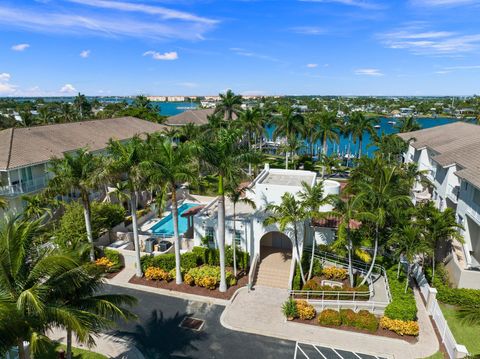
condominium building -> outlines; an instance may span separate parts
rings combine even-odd
[[[31,127],[12,128],[0,131],[0,196],[6,197],[9,203],[8,210],[12,212],[21,212],[24,206],[21,195],[32,194],[42,190],[46,186],[51,175],[48,169],[48,164],[53,157],[61,158],[64,154],[82,148],[86,148],[91,151],[100,152],[105,149],[110,139],[125,141],[137,134],[151,133],[163,130],[164,126],[132,117],[117,118]]]
[[[408,151],[403,155],[406,163],[416,162],[419,170],[425,172],[430,185],[425,188],[418,183],[413,190],[413,201],[433,200],[439,209],[452,208],[456,214],[457,222],[463,226],[461,233],[464,239],[464,244],[454,243],[452,252],[446,259],[446,265],[453,283],[459,287],[467,287],[480,289],[480,126],[463,122],[457,122],[449,124],[398,135],[409,143]]]

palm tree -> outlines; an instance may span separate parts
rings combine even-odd
[[[322,147],[322,153],[327,154],[328,141],[337,142],[339,141],[339,132],[341,129],[341,125],[338,120],[335,112],[329,112],[325,111],[317,115],[316,139],[320,139]]]
[[[408,117],[400,119],[400,123],[396,126],[395,127],[400,133],[416,131],[421,129],[421,126],[412,115]]]
[[[304,120],[303,116],[296,112],[295,109],[290,106],[286,106],[279,108],[279,114],[274,117],[273,121],[276,127],[272,137],[276,138],[282,136],[286,137],[287,141],[292,141],[293,138],[297,138],[300,133],[302,133],[304,124]],[[286,161],[286,165],[288,169],[288,156],[289,152],[285,150]]]
[[[8,205],[8,202],[6,198],[2,196],[0,196],[0,209],[6,209]]]
[[[169,138],[161,138],[154,136],[150,136],[147,141],[149,157],[143,164],[146,169],[147,176],[152,183],[161,183],[165,184],[165,188],[169,190],[171,195],[171,208],[173,220],[175,251],[176,275],[176,284],[182,284],[180,248],[181,247],[178,224],[177,183],[182,182],[191,181],[195,179],[196,175],[195,169],[192,165],[192,147],[187,143],[181,143],[175,146]]]
[[[346,132],[351,135],[355,144],[358,141],[359,148],[358,153],[358,158],[361,158],[362,151],[363,137],[365,133],[372,135],[375,133],[374,124],[377,121],[373,118],[366,117],[362,112],[354,112],[350,118],[346,126]]]
[[[263,130],[263,126],[258,108],[254,108],[252,109],[247,109],[239,114],[238,122],[240,126],[246,133],[246,137],[249,148],[252,150],[252,140],[253,136]],[[252,166],[250,162],[248,171],[249,175],[251,174]]]
[[[242,133],[240,129],[224,129],[219,130],[213,134],[214,138],[207,138],[199,147],[199,158],[207,164],[207,166],[215,170],[218,177],[218,241],[217,239],[219,249],[221,278],[219,288],[220,292],[225,292],[227,288],[226,284],[225,267],[225,187],[233,183],[236,183],[238,179],[242,174],[242,166],[256,156],[247,149],[249,148],[242,147],[239,143]]]
[[[74,114],[72,105],[66,102],[61,105],[60,112],[62,118],[62,122],[73,122],[75,119],[75,114]]]
[[[462,321],[463,324],[472,326],[475,325],[480,325],[480,307],[476,306],[469,306],[461,308],[460,309],[458,315]]]
[[[49,340],[45,333],[54,325],[69,325],[72,329],[80,332],[80,328],[83,324],[81,316],[76,315],[76,312],[65,306],[59,301],[59,294],[67,291],[85,278],[86,273],[72,257],[59,253],[54,249],[41,249],[35,248],[34,239],[44,231],[40,220],[30,221],[10,216],[0,227],[0,295],[0,352],[5,352],[12,346],[17,346],[19,351],[19,358],[23,359],[27,357],[24,346],[25,340],[30,343],[31,356],[39,352]]]
[[[93,239],[91,223],[90,204],[90,192],[98,186],[100,179],[99,174],[101,166],[102,157],[96,156],[84,149],[80,149],[72,153],[65,153],[62,159],[55,158],[50,161],[50,171],[54,177],[49,181],[48,186],[47,193],[67,195],[73,191],[79,192],[80,196],[80,200],[83,205],[87,239],[90,244],[90,257],[91,261],[95,260]]]
[[[366,212],[371,212],[369,216],[375,224],[375,235],[373,256],[370,267],[361,284],[365,284],[372,272],[374,267],[378,250],[380,231],[386,225],[387,215],[391,212],[397,211],[401,208],[411,205],[411,200],[409,195],[405,194],[399,186],[397,179],[399,169],[395,166],[376,167],[376,176],[372,182],[365,181],[359,184],[360,192],[365,198]]]
[[[443,246],[455,239],[463,243],[463,238],[458,230],[464,228],[456,222],[455,211],[450,208],[446,208],[443,212],[436,208],[432,202],[427,202],[427,203],[419,207],[416,214],[418,219],[419,224],[423,227],[425,237],[429,239],[432,249],[432,281],[435,275],[436,253],[440,246]]]
[[[23,214],[26,218],[37,219],[45,215],[46,214],[51,217],[52,213],[52,206],[58,206],[58,201],[50,198],[43,193],[31,195],[25,195],[21,196],[22,201],[26,203],[23,210]]]
[[[292,194],[287,192],[282,196],[280,205],[272,204],[267,205],[265,211],[268,215],[263,224],[266,226],[274,224],[278,224],[281,231],[284,232],[289,227],[293,227],[293,244],[296,250],[297,261],[303,284],[305,284],[305,278],[302,267],[298,239],[298,224],[306,219],[304,208],[298,200]]]
[[[323,154],[321,154],[320,159],[320,163],[322,167],[322,170],[324,167],[327,177],[331,177],[334,173],[334,169],[336,170],[335,172],[336,174],[340,168],[341,170],[342,164],[341,160],[337,155],[333,154],[329,155]]]
[[[75,98],[73,104],[73,106],[76,110],[80,119],[82,120],[90,116],[91,109],[91,105],[86,96],[80,93],[78,93],[78,94]]]
[[[145,96],[143,95],[139,95],[137,96],[136,96],[132,104],[132,106],[137,108],[144,109],[150,109],[152,105],[151,101]]]
[[[124,186],[128,192],[130,203],[130,211],[132,219],[133,233],[136,258],[136,277],[143,277],[140,259],[140,248],[138,230],[137,217],[138,191],[142,189],[145,184],[145,175],[143,166],[147,153],[145,143],[140,137],[134,136],[130,141],[124,142],[110,140],[107,149],[109,155],[107,169],[111,176],[124,181]]]
[[[66,340],[66,359],[72,359],[72,334],[75,334],[79,342],[89,345],[94,344],[94,339],[91,335],[98,335],[102,330],[111,329],[115,324],[115,320],[119,319],[128,320],[136,317],[124,307],[134,305],[137,301],[135,297],[124,294],[114,294],[102,293],[103,281],[105,274],[103,270],[95,267],[87,266],[85,269],[88,274],[78,285],[69,287],[66,292],[58,293],[62,299],[61,302],[64,308],[67,308],[74,313],[78,317],[82,319],[76,329],[68,324],[62,326],[67,331]]]
[[[220,100],[215,109],[215,114],[223,114],[224,119],[231,121],[233,118],[233,114],[238,115],[240,111],[240,106],[242,103],[242,98],[240,95],[236,95],[233,91],[229,89],[225,94],[220,94]]]
[[[324,196],[323,186],[323,182],[319,182],[312,185],[302,181],[302,190],[298,194],[298,198],[300,199],[303,210],[307,219],[317,219],[325,217],[329,215],[329,212],[320,212],[320,207],[331,203],[333,197],[329,196]],[[315,248],[315,232],[312,238],[312,247],[309,271],[308,273],[307,280],[311,278],[313,268]],[[306,235],[307,231],[304,225],[304,242],[305,244]]]
[[[372,220],[373,218],[370,213],[363,211],[364,205],[363,203],[364,199],[363,193],[358,195],[350,196],[345,200],[344,200],[337,196],[337,202],[334,213],[340,217],[340,220],[338,232],[339,240],[342,240],[343,232],[345,235],[345,246],[347,250],[349,267],[348,267],[350,286],[354,287],[354,280],[352,260],[354,249],[354,245],[352,235],[354,221],[367,220]]]
[[[256,205],[254,201],[245,196],[246,190],[247,192],[248,187],[241,187],[234,184],[229,185],[226,190],[228,199],[232,202],[233,206],[233,230],[234,236],[232,245],[233,251],[233,264],[234,276],[237,276],[236,251],[236,206],[240,203],[245,204],[249,206],[254,209],[256,209]],[[247,247],[247,243],[245,239],[245,244]],[[248,254],[248,250],[246,247],[246,251]]]
[[[415,256],[421,253],[424,253],[430,249],[430,247],[422,233],[421,228],[417,225],[410,223],[400,228],[397,228],[392,235],[389,243],[396,247],[396,252],[399,257],[399,267],[400,265],[400,257],[403,256],[407,261],[407,268],[405,290],[405,294],[408,288],[411,266]]]
[[[305,118],[303,130],[303,135],[308,141],[309,151],[311,159],[313,160],[314,154],[314,147],[316,140],[315,134],[316,132],[316,128],[318,124],[318,118],[315,113],[311,113],[306,115]]]
[[[40,123],[45,125],[50,123],[51,121],[52,123],[53,117],[51,113],[50,114],[50,109],[46,106],[44,105],[38,109],[38,119]]]

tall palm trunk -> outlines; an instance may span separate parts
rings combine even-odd
[[[409,284],[410,275],[411,267],[410,263],[407,263],[407,269],[406,280],[404,292],[407,293],[408,288]]]
[[[85,224],[87,235],[87,239],[90,245],[90,261],[93,262],[95,261],[95,256],[93,240],[93,236],[91,224],[90,203],[89,201],[88,194],[82,194],[82,200],[85,223]]]
[[[294,227],[294,238],[297,257],[299,269],[300,271],[302,282],[304,285],[305,283],[305,278],[302,266],[300,253],[299,249],[298,238],[297,224],[295,222]]]
[[[236,253],[236,206],[234,202],[233,205],[233,239],[232,244],[233,248],[233,265],[234,275],[236,278],[237,274]]]
[[[361,158],[362,152],[362,144],[363,140],[362,136],[359,136],[359,145],[358,158]]]
[[[72,359],[72,332],[71,328],[67,328],[66,347],[66,359]]]
[[[360,286],[366,283],[366,282],[370,276],[373,270],[375,263],[378,250],[379,229],[378,224],[378,222],[376,225],[376,231],[374,248],[374,252],[371,264],[369,269],[367,273],[361,283]]]
[[[352,258],[352,253],[353,245],[352,241],[350,237],[350,230],[351,229],[347,228],[347,232],[348,250],[348,265],[349,277],[350,285],[353,289],[354,283],[353,271]]]
[[[142,277],[143,275],[141,266],[140,247],[138,231],[137,216],[137,196],[136,191],[132,190],[130,194],[131,194],[130,203],[131,208],[131,212],[133,231],[134,243],[135,251],[136,273],[136,277]]]
[[[313,264],[315,259],[314,257],[316,244],[315,235],[315,228],[314,226],[312,242],[312,247],[310,265],[307,280],[310,280],[312,275],[313,268]]]
[[[23,339],[19,338],[17,342],[18,352],[18,358],[21,359],[27,359],[26,353],[24,345],[24,343]]]
[[[174,244],[175,256],[176,278],[176,283],[177,285],[182,283],[181,266],[180,246],[180,242],[178,224],[178,211],[177,198],[175,186],[173,182],[172,187],[171,203],[172,211],[173,222],[174,232]]]
[[[326,156],[327,146],[327,137],[326,132],[323,136],[322,141],[322,153],[325,157]],[[323,179],[324,177],[326,168],[324,164],[322,165],[322,169],[321,178]]]
[[[227,288],[226,282],[225,263],[225,201],[223,181],[223,176],[219,174],[218,191],[219,196],[218,203],[218,242],[220,262],[220,281],[219,292],[226,292]]]

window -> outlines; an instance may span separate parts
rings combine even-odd
[[[212,227],[207,227],[205,233],[205,238],[207,239],[209,247],[210,246],[215,244],[214,233],[214,228]]]
[[[473,200],[476,205],[480,206],[480,190],[479,190],[475,188],[474,187],[473,196]]]
[[[238,230],[235,233],[235,243],[237,247],[242,245],[242,232]]]

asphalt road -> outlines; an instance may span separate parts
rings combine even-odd
[[[137,332],[136,346],[144,353],[148,351],[148,359],[167,358],[186,358],[205,359],[209,358],[254,359],[258,358],[273,359],[290,359],[294,357],[296,345],[295,341],[287,341],[269,337],[244,333],[230,330],[223,327],[220,323],[220,316],[224,307],[170,297],[121,287],[107,286],[107,291],[129,294],[134,296],[138,299],[138,303],[132,310],[138,317],[137,321],[120,323],[120,331]],[[203,320],[204,324],[200,331],[180,328],[179,326],[186,315]]]
[[[107,285],[106,292],[128,294],[138,298],[138,304],[131,310],[138,316],[137,320],[119,323],[119,330],[113,335],[128,335],[137,347],[145,355],[146,359],[180,358],[211,359],[215,358],[238,359],[341,359],[372,359],[377,358],[369,355],[307,344],[298,343],[270,337],[233,331],[223,327],[220,322],[220,317],[225,307],[192,301],[126,288]],[[186,316],[204,321],[199,331],[179,327]]]

